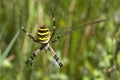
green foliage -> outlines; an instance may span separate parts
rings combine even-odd
[[[17,38],[19,34],[19,31],[18,31],[15,36],[14,36],[12,40],[8,46],[0,57],[0,66],[1,66],[4,60],[7,56],[11,49]]]
[[[64,0],[66,1],[58,0],[1,0],[0,3],[0,80],[116,80],[120,79],[120,71],[119,73],[120,67],[120,26],[120,10],[119,3],[120,5],[120,0],[91,0]],[[26,65],[25,62],[31,55],[35,50],[42,45],[35,43],[27,36],[21,31],[21,26],[24,26],[28,32],[31,32],[35,37],[38,27],[42,25],[48,25],[52,30],[52,16],[50,10],[52,8],[56,18],[57,27],[56,32],[55,38],[59,33],[62,35],[59,41],[53,44],[51,44],[53,48],[64,64],[64,68],[59,68],[48,51],[47,55],[46,52],[42,51],[40,53],[33,62],[33,67]],[[93,22],[102,19],[107,19],[106,21],[98,22],[100,23],[91,24],[88,22]],[[83,25],[88,24],[89,25]]]

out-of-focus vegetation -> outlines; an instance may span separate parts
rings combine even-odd
[[[120,79],[120,22],[120,0],[0,0],[0,80],[116,80]],[[50,8],[53,9],[56,19],[57,26],[56,33],[57,33],[55,37],[59,34],[63,35],[57,43],[51,44],[53,48],[64,64],[63,68],[58,67],[50,54],[43,51],[36,57],[33,63],[33,67],[26,65],[25,62],[36,49],[40,47],[40,44],[34,42],[27,36],[21,31],[21,26],[25,26],[26,30],[32,33],[35,37],[38,27],[42,25],[49,25],[52,30],[52,18]],[[83,24],[94,21],[99,19],[107,19],[107,20],[93,25],[81,26]],[[66,31],[75,29],[73,33],[63,34],[67,32]]]

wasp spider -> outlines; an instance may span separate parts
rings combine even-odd
[[[59,58],[57,56],[55,52],[52,48],[49,43],[55,34],[56,30],[56,26],[55,19],[54,15],[52,13],[53,20],[52,18],[53,22],[53,32],[50,30],[48,26],[44,25],[38,28],[37,37],[33,37],[30,33],[26,32],[27,31],[23,28],[25,27],[22,27],[22,31],[27,35],[35,42],[37,42],[41,44],[41,47],[36,50],[26,62],[26,64],[31,64],[32,67],[32,62],[36,56],[40,53],[40,51],[44,49],[45,51],[48,50],[49,50],[51,54],[61,68],[63,65]]]

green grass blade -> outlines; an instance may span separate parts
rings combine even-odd
[[[6,27],[7,23],[7,21],[3,26],[3,27],[0,32],[0,41],[2,38],[2,36],[7,26]]]
[[[0,65],[1,67],[2,63],[8,54],[16,40],[20,32],[21,31],[17,31],[16,35],[15,35],[11,41],[8,46],[0,57]]]

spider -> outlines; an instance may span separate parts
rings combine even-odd
[[[26,32],[26,31],[22,25],[22,31],[33,40],[33,41],[41,44],[41,47],[36,50],[26,62],[26,64],[31,64],[32,67],[32,62],[36,56],[40,53],[40,51],[44,49],[46,52],[46,50],[50,51],[51,54],[61,68],[63,65],[63,63],[62,63],[57,55],[51,46],[50,46],[49,42],[53,40],[50,39],[52,39],[56,32],[56,23],[54,15],[51,10],[52,15],[53,27],[53,33],[49,28],[49,27],[45,25],[41,26],[38,28],[37,37],[33,37],[31,34],[31,33]],[[53,41],[54,42],[58,41],[57,40],[57,39]],[[60,35],[59,34],[57,38],[59,38]]]

